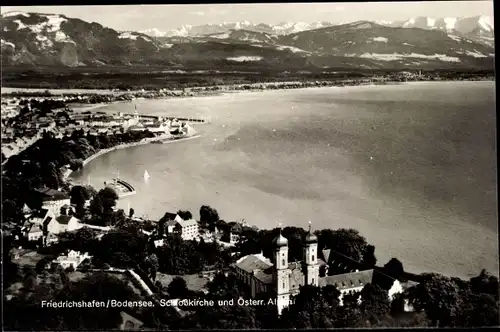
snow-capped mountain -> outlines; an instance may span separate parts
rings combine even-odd
[[[227,32],[217,33],[203,36],[202,38],[208,38],[222,40],[228,40],[245,42],[250,43],[258,43],[273,44],[277,41],[278,37],[272,34],[262,32],[258,32],[247,30],[239,29],[241,30],[234,29]]]
[[[463,18],[457,17],[443,17],[439,18],[425,17],[417,17],[411,18],[405,21],[389,22],[379,22],[381,24],[392,27],[417,28],[432,30],[440,30],[457,35],[464,36],[477,41],[493,45],[494,41],[494,22],[493,17],[484,15],[480,16],[476,16]]]
[[[183,37],[196,37],[221,33],[225,33],[231,30],[244,30],[272,34],[279,36],[282,35],[332,26],[333,24],[329,22],[317,22],[313,23],[293,22],[285,22],[275,25],[271,25],[262,23],[258,24],[254,24],[247,21],[242,21],[230,23],[226,22],[218,24],[207,24],[196,26],[183,26],[177,29],[162,31],[156,28],[140,31],[143,33],[155,37],[172,37],[176,36]]]

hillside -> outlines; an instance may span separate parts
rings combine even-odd
[[[361,21],[353,23],[302,32],[280,37],[279,44],[289,45],[321,57],[335,56],[340,57],[368,59],[402,65],[412,66],[417,65],[424,66],[435,65],[439,62],[446,63],[453,63],[458,66],[475,66],[482,61],[486,62],[494,58],[494,48],[478,43],[470,39],[438,30],[427,30],[415,28],[393,28],[366,21]]]
[[[243,29],[241,24],[232,29],[201,36],[152,37],[139,32],[121,32],[105,27],[95,22],[91,23],[61,15],[12,12],[1,16],[2,30],[0,34],[3,66],[64,66],[68,67],[159,66],[180,69],[221,69],[230,68],[234,70],[251,68],[288,70],[311,68],[350,68],[381,69],[494,68],[494,48],[466,37],[446,31],[414,28],[391,27],[364,21],[280,35]]]

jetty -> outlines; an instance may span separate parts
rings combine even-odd
[[[121,198],[129,196],[136,194],[136,191],[134,187],[127,182],[119,178],[119,172],[117,177],[112,179],[112,181],[108,181],[104,182],[105,186],[109,187],[115,190],[119,198]]]

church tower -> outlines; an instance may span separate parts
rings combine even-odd
[[[309,229],[307,235],[306,233],[304,248],[304,260],[306,267],[305,284],[314,286],[318,286],[319,282],[319,273],[318,252],[318,248],[317,237],[313,233],[311,227],[311,222],[309,222]]]
[[[273,276],[274,284],[276,285],[277,297],[277,304],[278,314],[280,314],[284,308],[289,306],[290,300],[290,292],[289,290],[290,286],[289,281],[290,275],[290,271],[288,267],[288,240],[282,236],[280,229],[280,234],[273,240],[274,258],[275,268],[274,266]]]

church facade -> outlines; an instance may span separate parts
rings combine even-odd
[[[273,241],[273,255],[271,261],[261,254],[254,255],[250,255],[240,258],[234,265],[234,269],[237,277],[243,282],[249,286],[253,297],[262,292],[272,292],[276,294],[276,302],[279,313],[288,306],[294,295],[298,294],[300,286],[307,285],[319,286],[320,282],[319,271],[321,265],[327,264],[318,257],[318,249],[317,238],[312,232],[310,228],[307,234],[303,250],[303,261],[289,262],[288,255],[288,240],[280,233]]]
[[[331,276],[325,275],[320,277],[320,267],[327,271],[328,263],[319,258],[317,238],[312,232],[310,226],[305,238],[303,249],[303,261],[289,262],[288,257],[288,240],[280,233],[273,241],[273,252],[272,259],[268,259],[261,254],[250,255],[240,258],[233,266],[235,274],[239,280],[249,286],[253,298],[260,293],[275,293],[275,301],[279,314],[292,302],[293,296],[299,293],[301,285],[309,285],[323,287],[329,285],[334,285],[341,291],[340,300],[342,306],[342,298],[344,294],[354,291],[360,291],[365,285],[373,281],[374,270],[358,271]],[[402,291],[401,285],[396,279],[389,293],[390,299],[394,294]],[[328,261],[329,249],[322,252],[324,258]]]

